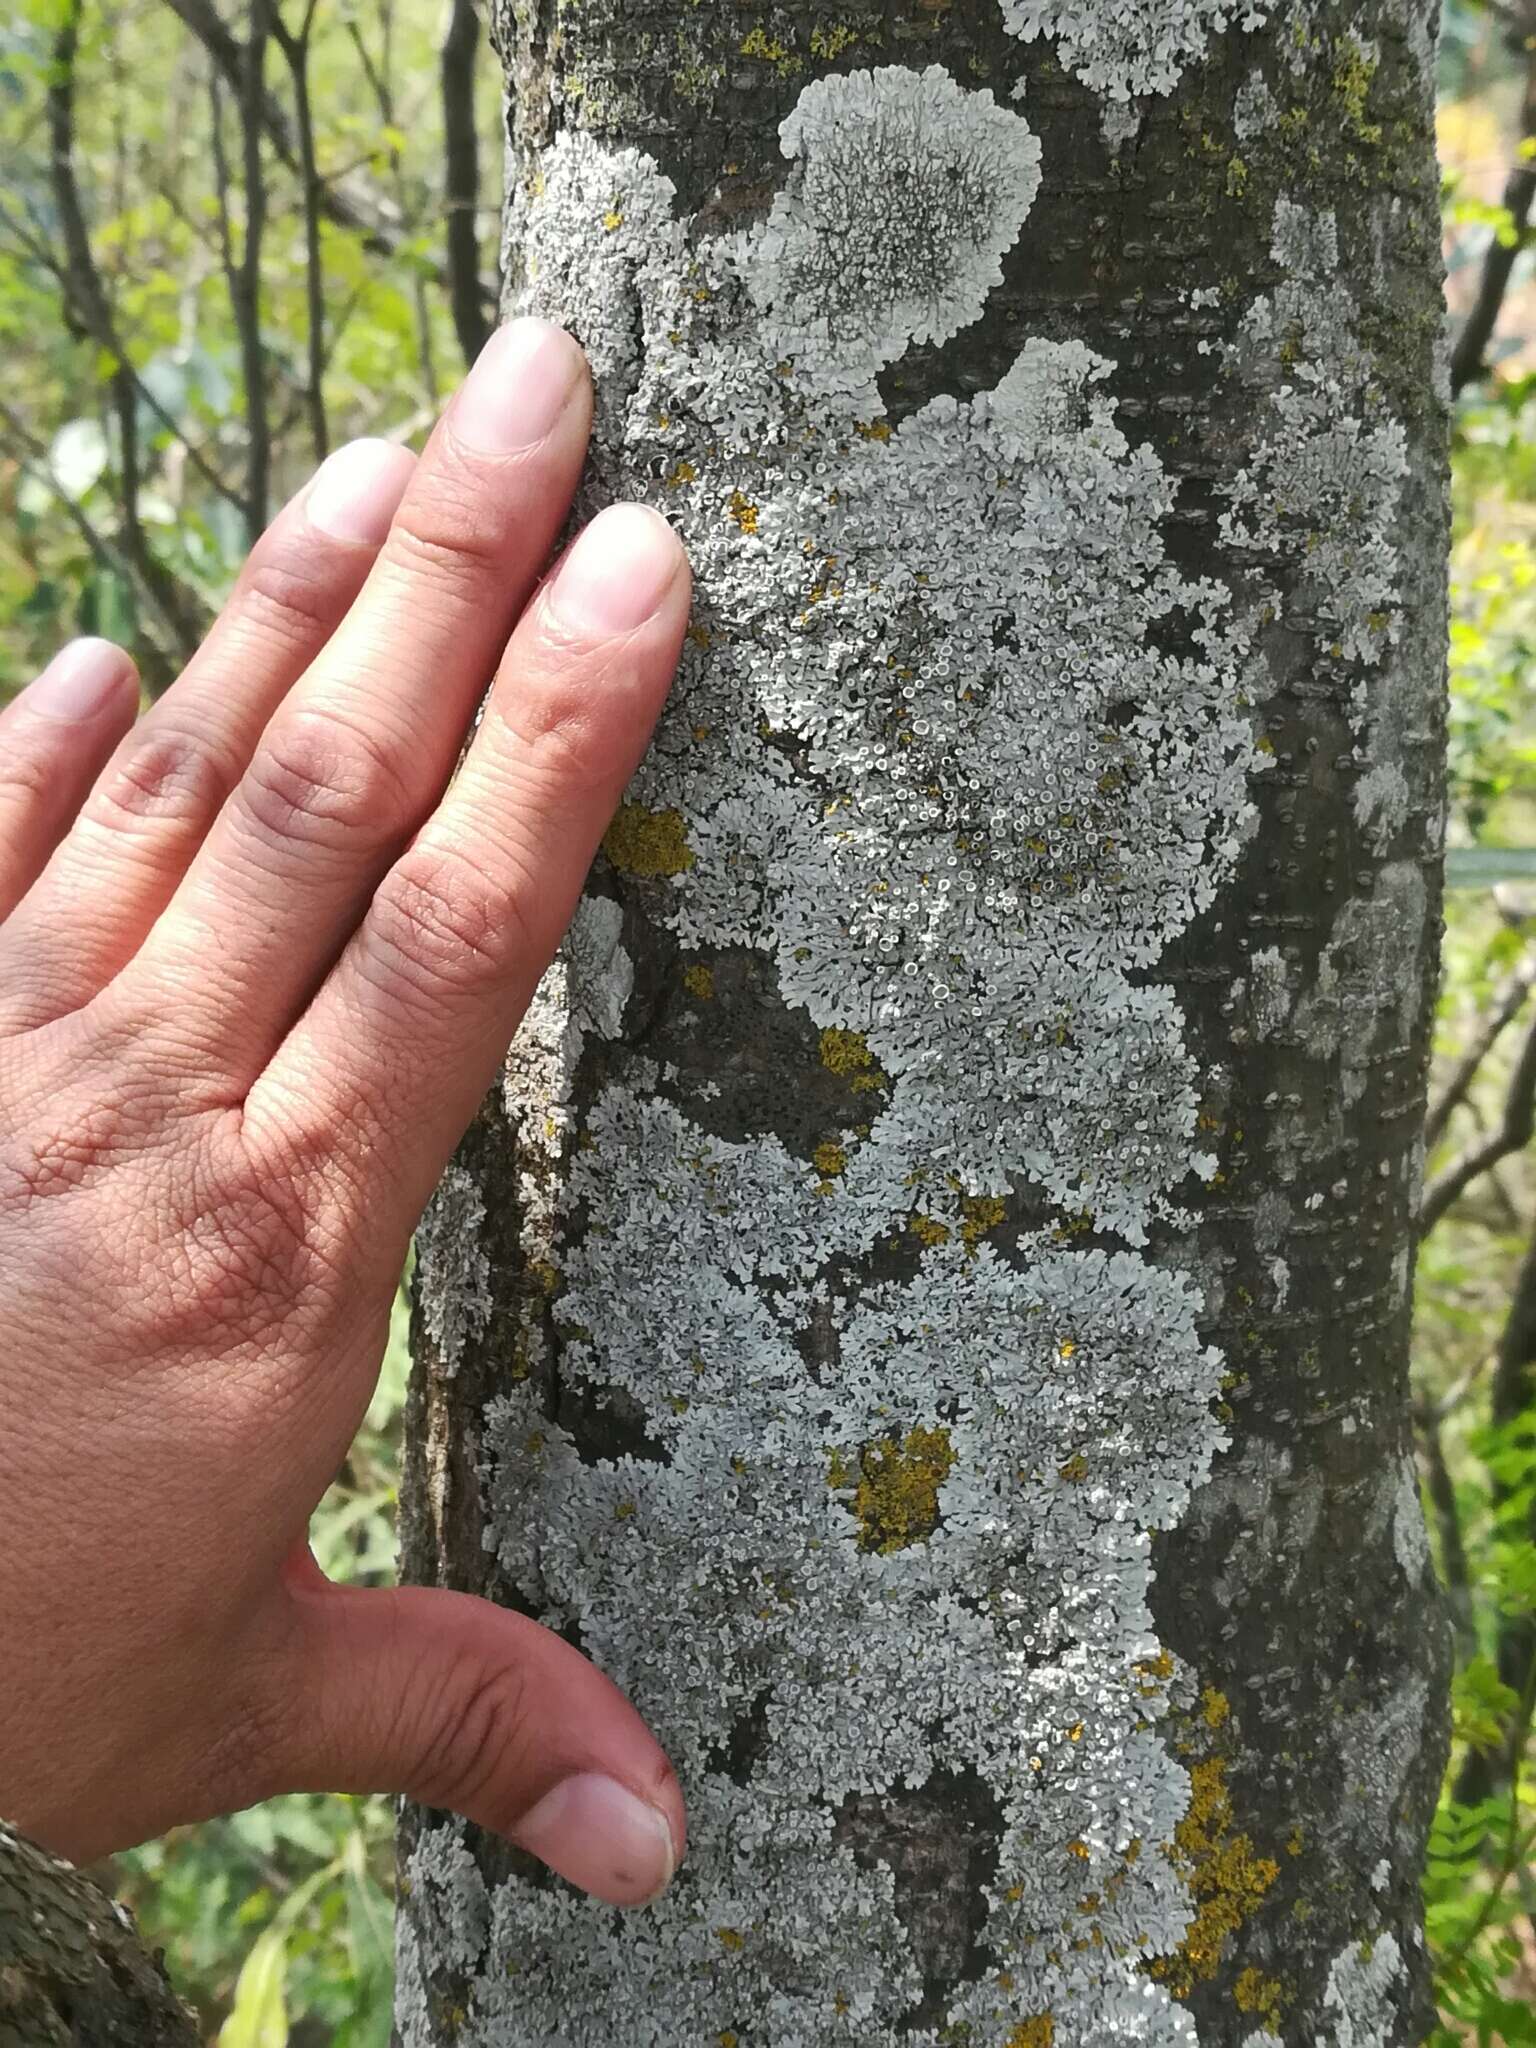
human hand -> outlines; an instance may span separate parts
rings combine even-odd
[[[689,605],[688,567],[665,521],[637,506],[602,512],[542,584],[537,578],[569,507],[590,429],[590,385],[579,349],[557,329],[525,320],[496,334],[420,457],[378,441],[339,450],[259,542],[220,620],[179,681],[135,727],[132,664],[106,642],[76,642],[0,718],[0,1497],[6,1509],[0,1564],[0,1814],[53,1850],[83,1862],[182,1823],[290,1790],[400,1791],[509,1835],[577,1885],[621,1905],[658,1892],[683,1851],[683,1802],[666,1757],[622,1695],[576,1651],[529,1620],[447,1591],[346,1589],[324,1579],[306,1547],[307,1523],[369,1404],[408,1237],[572,913],[592,854],[648,738],[675,665]],[[469,719],[494,670],[494,688],[463,767],[447,788]]]

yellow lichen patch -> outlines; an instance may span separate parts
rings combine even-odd
[[[1278,1981],[1264,1976],[1260,1970],[1249,1966],[1240,1973],[1233,1987],[1233,1999],[1239,2010],[1261,2016],[1267,2022],[1274,2022],[1278,2017],[1284,1990]]]
[[[676,488],[697,480],[698,472],[696,466],[684,458],[677,462],[665,480],[667,488]]]
[[[938,1524],[938,1493],[955,1462],[948,1430],[941,1426],[931,1429],[917,1425],[900,1442],[888,1436],[864,1447],[860,1454],[859,1475],[852,1510],[860,1526],[859,1548],[888,1554],[925,1539]]]
[[[858,435],[867,440],[882,442],[888,442],[892,435],[892,429],[888,422],[880,420],[867,423],[856,423],[855,430]]]
[[[700,1001],[711,1001],[714,995],[714,983],[713,970],[705,964],[695,963],[684,970],[683,983],[688,993]]]
[[[739,2048],[739,2038],[735,2032],[730,2030],[726,2030],[719,2033],[716,2037],[717,2048]]]
[[[1006,1213],[1004,1200],[993,1195],[964,1196],[960,1204],[965,1219],[961,1227],[961,1236],[967,1248],[973,1250],[983,1236],[1002,1222]]]
[[[603,216],[602,225],[606,231],[613,232],[623,225],[624,215],[616,208],[612,208]]]
[[[925,1212],[914,1211],[908,1220],[907,1229],[927,1247],[931,1248],[948,1242],[953,1234],[948,1226]]]
[[[1070,1842],[1067,1846],[1068,1853],[1084,1861],[1089,1860],[1091,1852],[1086,1844],[1081,1839]]]
[[[1175,1666],[1172,1653],[1164,1647],[1154,1657],[1138,1661],[1136,1670],[1149,1678],[1160,1681],[1166,1681],[1173,1676]]]
[[[863,1034],[855,1031],[832,1027],[821,1030],[819,1044],[821,1062],[830,1071],[846,1079],[853,1092],[871,1092],[887,1086],[888,1078],[878,1066]]]
[[[695,855],[687,840],[685,819],[675,808],[654,812],[635,802],[623,803],[606,832],[602,846],[613,866],[627,873],[647,877],[678,875],[693,866]]]
[[[1298,1857],[1304,1852],[1304,1836],[1301,1827],[1296,1827],[1292,1832],[1285,1845],[1287,1853],[1293,1857]]]
[[[1057,1348],[1058,1356],[1064,1360],[1069,1360],[1076,1354],[1077,1346],[1073,1339],[1063,1339],[1058,1342]]]
[[[1149,1973],[1169,1986],[1175,1998],[1185,1998],[1196,1982],[1215,1976],[1228,1940],[1256,1909],[1279,1874],[1274,1861],[1256,1855],[1249,1836],[1235,1832],[1232,1804],[1222,1760],[1214,1757],[1192,1767],[1190,1808],[1177,1826],[1170,1858],[1188,1890],[1194,1912],[1178,1951],[1152,1961]]]
[[[729,502],[730,514],[744,535],[754,535],[758,530],[759,508],[739,490],[734,489]]]
[[[636,1512],[636,1502],[632,1499],[624,1499],[617,1504],[614,1511],[615,1519],[623,1522],[633,1517]]]
[[[1006,2048],[1053,2048],[1055,2037],[1054,2019],[1048,2012],[1031,2016],[1020,2022],[1007,2038]]]
[[[830,28],[814,27],[809,38],[811,52],[825,61],[832,61],[859,40],[858,32],[844,25],[837,25]]]
[[[1086,1479],[1089,1469],[1087,1459],[1079,1451],[1058,1468],[1058,1476],[1069,1483],[1080,1484]]]
[[[1202,1691],[1201,1702],[1202,1717],[1207,1725],[1213,1729],[1221,1728],[1231,1716],[1231,1705],[1226,1695],[1215,1687],[1208,1686]]]
[[[847,1165],[847,1156],[845,1148],[834,1141],[825,1141],[815,1148],[812,1157],[817,1170],[825,1177],[833,1177],[842,1173]]]
[[[551,1296],[559,1290],[561,1278],[559,1268],[553,1262],[546,1259],[531,1260],[528,1270],[531,1276],[542,1292]]]
[[[738,45],[742,55],[773,64],[780,77],[792,76],[803,69],[803,60],[776,37],[770,37],[763,25],[759,22]]]
[[[746,1937],[741,1931],[732,1927],[718,1927],[714,1931],[723,1948],[731,1952],[737,1952],[744,1948]]]

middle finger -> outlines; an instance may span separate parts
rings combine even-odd
[[[583,357],[572,339],[547,323],[524,319],[494,335],[427,445],[364,590],[344,622],[279,707],[171,903],[116,986],[123,1003],[239,1100],[353,930],[381,873],[434,805],[451,773],[469,717],[558,532],[579,475],[590,421],[590,387]]]

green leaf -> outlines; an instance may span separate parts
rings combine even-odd
[[[218,2036],[218,2048],[287,2048],[289,2029],[284,1993],[287,1962],[287,1931],[274,1926],[256,1939],[239,1973],[232,2009]]]

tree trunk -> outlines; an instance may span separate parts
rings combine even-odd
[[[90,1880],[0,1823],[0,2048],[196,2048],[200,2037],[191,2017],[173,1993],[158,1958],[152,1959],[140,1944],[131,1917]]]
[[[672,1751],[691,1804],[689,1860],[663,1903],[627,1918],[587,1902],[443,1814],[408,1814],[402,1837],[399,2038],[500,2048],[1099,2048],[1110,2042],[1399,2048],[1428,2023],[1418,1868],[1443,1757],[1447,1652],[1410,1461],[1405,1385],[1410,1263],[1440,881],[1445,429],[1429,0],[894,0],[837,14],[649,0],[501,0],[492,24],[512,92],[508,292],[580,334],[597,377],[598,422],[584,505],[644,496],[678,523],[699,580],[683,673],[554,973],[422,1228],[406,1538],[413,1574],[515,1603],[565,1631],[627,1688]]]

